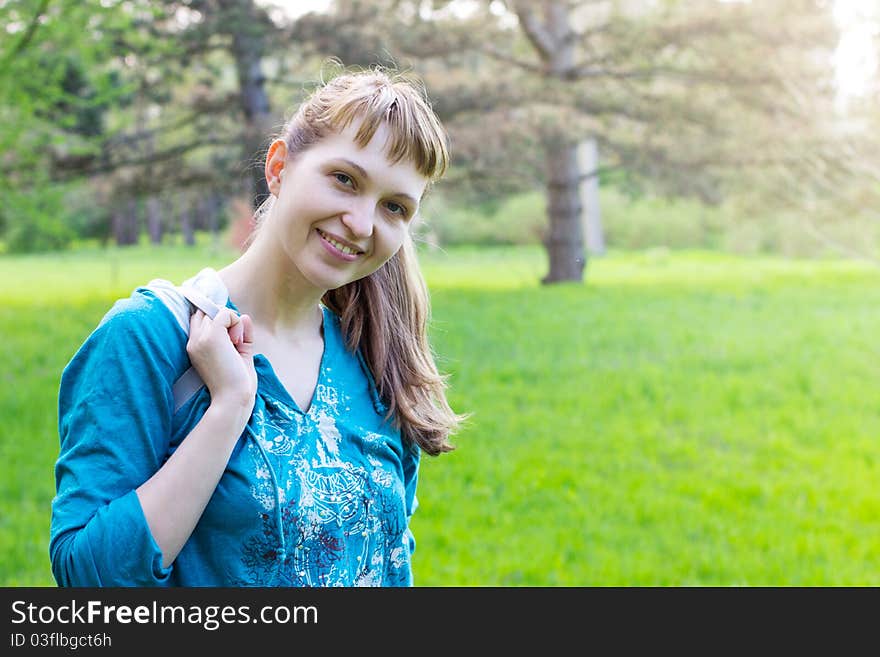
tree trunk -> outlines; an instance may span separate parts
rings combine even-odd
[[[130,198],[128,205],[128,221],[127,225],[128,231],[128,244],[135,245],[139,242],[140,228],[140,212],[141,208],[138,198]]]
[[[161,203],[156,196],[152,195],[147,199],[147,221],[149,234],[151,243],[159,246],[162,242],[163,232]]]
[[[208,229],[215,240],[219,234],[219,214],[221,210],[221,201],[220,196],[213,191],[208,198]]]
[[[261,61],[265,50],[265,34],[259,26],[258,10],[251,1],[243,3],[239,2],[223,2],[228,12],[227,18],[241,21],[238,28],[233,33],[232,53],[235,59],[239,82],[241,107],[246,121],[244,141],[245,160],[250,165],[248,169],[251,175],[251,188],[250,193],[254,209],[270,194],[264,175],[265,139],[272,123],[269,100],[265,88],[265,77],[262,71]]]
[[[125,214],[122,208],[118,205],[113,207],[112,220],[112,231],[114,240],[117,245],[121,246],[125,244],[126,235],[125,226]]]
[[[195,239],[192,218],[192,211],[190,202],[186,199],[181,199],[179,204],[180,210],[180,219],[181,231],[184,243],[187,246],[195,246]]]
[[[124,205],[120,204],[114,209],[112,222],[114,238],[118,246],[124,246],[136,244],[138,236],[137,207],[136,199],[129,199]]]
[[[583,242],[582,205],[579,186],[580,180],[577,145],[568,141],[566,131],[546,136],[544,143],[547,177],[547,202],[549,229],[544,241],[548,254],[550,271],[542,280],[543,284],[568,281],[582,282],[586,259]],[[550,75],[562,78],[574,63],[576,40],[571,30],[569,7],[565,2],[549,1],[543,4],[546,33],[542,57]]]
[[[601,209],[599,196],[598,155],[598,146],[595,138],[590,138],[581,142],[578,147],[578,158],[581,181],[579,186],[582,208],[582,221],[586,238],[586,250],[589,255],[601,255],[605,253],[605,245],[603,229],[601,219]]]
[[[207,196],[201,195],[195,200],[193,208],[194,212],[194,228],[197,230],[206,230],[209,224],[208,213]]]
[[[548,253],[550,270],[542,280],[543,284],[567,281],[581,282],[586,261],[584,249],[581,217],[582,207],[579,191],[579,171],[576,145],[557,142],[545,146],[545,154],[547,167],[547,206],[549,222],[549,229],[544,241]]]
[[[212,191],[207,199],[208,227],[211,237],[211,241],[213,248],[217,248],[220,244],[219,223],[219,216],[221,209],[221,200],[219,194]]]

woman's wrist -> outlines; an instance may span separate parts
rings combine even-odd
[[[242,402],[241,400],[224,398],[212,398],[209,406],[205,414],[221,425],[236,429],[235,433],[236,437],[243,431],[253,411],[254,399],[252,399],[248,402]]]

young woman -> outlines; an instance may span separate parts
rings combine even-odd
[[[60,454],[56,466],[57,495],[53,501],[50,552],[54,577],[61,586],[302,586],[411,585],[414,539],[408,527],[413,513],[420,451],[434,456],[453,448],[447,440],[462,418],[451,410],[427,340],[428,298],[415,259],[410,230],[426,188],[443,175],[448,163],[445,132],[417,85],[404,77],[370,71],[340,75],[311,94],[269,148],[264,171],[272,197],[262,206],[256,235],[241,257],[217,272],[207,267],[185,283],[218,310],[193,309],[172,283],[157,279],[115,304],[63,371],[59,395]],[[178,395],[186,371],[195,376],[194,394]]]

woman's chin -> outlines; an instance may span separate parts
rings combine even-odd
[[[324,290],[330,290],[342,287],[363,276],[353,271],[348,272],[334,271],[330,268],[323,266],[308,272],[303,272],[306,278],[317,288]]]

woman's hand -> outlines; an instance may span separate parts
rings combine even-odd
[[[227,404],[232,408],[243,410],[249,415],[253,408],[257,387],[257,378],[254,366],[253,323],[248,315],[239,316],[230,309],[223,307],[212,320],[200,310],[195,310],[190,319],[190,329],[187,351],[191,362],[210,392],[212,405],[216,403]]]

